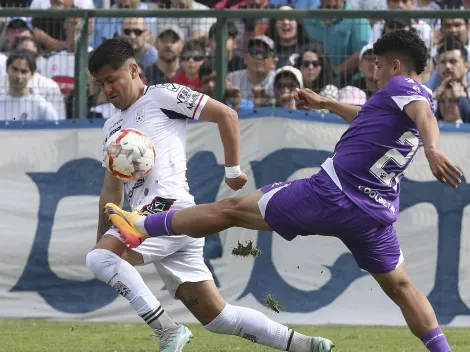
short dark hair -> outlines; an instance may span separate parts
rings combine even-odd
[[[36,55],[35,53],[28,50],[22,49],[18,50],[15,50],[11,52],[7,60],[7,68],[16,60],[20,59],[24,59],[27,63],[29,68],[32,73],[36,72],[37,67],[36,64]]]
[[[187,42],[186,42],[182,51],[182,54],[184,54],[188,52],[195,51],[202,53],[204,56],[205,51],[204,46],[199,40],[191,40]]]
[[[227,21],[227,25],[228,37],[234,39],[238,36],[238,30],[235,24],[231,21]],[[210,27],[208,35],[209,40],[215,39],[216,33],[216,25],[215,23]]]
[[[443,38],[440,42],[438,46],[438,55],[442,55],[441,54],[448,51],[459,50],[465,62],[468,60],[468,52],[464,45],[460,40],[459,38],[454,35],[447,35],[447,36]]]
[[[122,37],[115,37],[117,38],[108,39],[104,41],[94,50],[89,54],[88,61],[88,69],[92,74],[106,65],[110,65],[114,69],[119,69],[128,59],[135,58],[135,53],[129,40]]]
[[[18,18],[11,20],[7,25],[7,30],[10,29],[26,29],[31,31],[31,30],[30,26],[29,28],[27,22],[20,18]]]
[[[23,43],[28,41],[33,43],[36,48],[39,49],[38,45],[34,38],[32,37],[28,37],[22,36],[24,37],[17,37],[13,45],[12,49],[15,50]]]
[[[469,19],[467,18],[445,18],[441,19],[441,27],[444,28],[444,25],[445,21],[450,20],[456,20],[454,19],[463,20],[466,26],[467,25],[469,24]]]
[[[199,78],[210,75],[215,71],[215,64],[213,60],[211,59],[204,61],[199,68],[198,74]]]
[[[422,73],[427,65],[428,51],[424,43],[414,31],[409,31],[401,29],[399,30],[395,30],[380,37],[373,46],[374,48],[374,54],[377,56],[393,56],[403,58],[406,62],[410,70],[414,71],[418,74]]]

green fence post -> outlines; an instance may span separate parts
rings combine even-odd
[[[216,29],[216,62],[215,66],[216,74],[216,99],[221,102],[224,102],[225,94],[226,83],[227,69],[227,40],[228,36],[227,23],[227,17],[218,17],[215,27]]]
[[[88,48],[88,24],[89,16],[87,12],[85,12],[83,27],[81,28],[80,35],[76,45],[75,65],[74,84],[74,91],[73,118],[87,118],[88,111],[87,96],[87,91],[88,79],[87,75],[88,69],[87,70]]]

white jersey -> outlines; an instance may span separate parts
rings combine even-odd
[[[141,209],[144,207],[149,213],[168,209],[166,200],[175,200],[174,208],[186,207],[194,204],[194,198],[189,192],[189,188],[186,177],[186,137],[187,119],[199,119],[200,114],[209,98],[204,94],[194,91],[187,87],[171,83],[145,87],[143,96],[127,109],[119,112],[104,123],[104,145],[110,136],[122,129],[129,128],[134,128],[143,132],[153,141],[156,152],[156,162],[151,172],[142,180],[132,181],[125,184],[125,192],[130,204]],[[163,203],[159,201],[164,198]]]
[[[29,94],[19,97],[14,97],[4,94],[0,94],[0,120],[18,121],[33,120],[58,120],[58,115],[52,104],[45,100],[42,96],[35,94]]]
[[[36,72],[35,72],[27,84],[27,87],[31,89],[33,93],[42,96],[46,100],[51,103],[57,112],[60,120],[66,119],[66,111],[64,98],[61,92],[60,88],[58,84],[52,80]],[[9,88],[9,83],[8,76],[3,76],[5,77],[0,78],[0,94],[8,94]]]

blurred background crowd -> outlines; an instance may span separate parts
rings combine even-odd
[[[437,108],[436,118],[444,121],[462,123],[470,122],[469,75],[469,26],[467,17],[434,19],[416,18],[411,19],[395,18],[385,20],[340,18],[295,20],[288,15],[294,9],[411,10],[470,9],[470,0],[198,0],[163,0],[159,1],[121,0],[0,0],[1,8],[18,7],[39,9],[100,8],[131,9],[141,10],[171,8],[191,10],[218,9],[278,9],[286,14],[282,19],[237,19],[228,21],[227,58],[227,72],[224,102],[236,110],[270,106],[294,109],[293,93],[296,88],[308,87],[323,96],[350,104],[363,105],[376,90],[374,78],[375,62],[372,45],[382,34],[398,29],[414,31],[423,39],[429,51],[428,66],[422,77],[422,83],[432,91]],[[75,117],[73,113],[75,56],[77,39],[86,25],[90,52],[107,38],[123,35],[132,43],[140,66],[140,76],[147,85],[173,83],[185,85],[215,97],[216,87],[215,51],[217,47],[215,18],[92,18],[86,23],[80,18],[51,18],[1,17],[0,22],[0,120],[63,119]],[[88,76],[88,116],[94,118],[108,118],[116,112],[90,76]]]

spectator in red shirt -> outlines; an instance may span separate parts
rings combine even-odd
[[[199,68],[203,63],[205,58],[203,45],[199,41],[193,40],[187,42],[184,47],[181,57],[182,69],[173,77],[173,81],[178,84],[190,87],[190,88],[198,91],[202,90],[203,86],[199,78]]]

